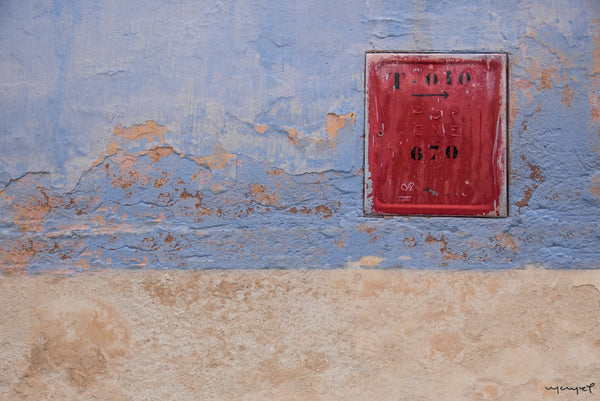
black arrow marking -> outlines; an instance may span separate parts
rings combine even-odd
[[[419,97],[424,97],[437,96],[441,96],[445,98],[448,98],[449,94],[445,91],[443,89],[442,93],[436,94],[412,94],[412,96]]]

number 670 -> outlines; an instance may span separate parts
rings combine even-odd
[[[445,152],[447,159],[453,159],[457,158],[458,154],[458,150],[456,146],[452,145],[446,147]],[[421,160],[424,158],[423,149],[420,147],[414,147],[411,151],[411,158],[414,160]],[[432,150],[431,156],[430,160],[436,160],[436,155],[439,150],[439,145],[428,145],[428,149]]]

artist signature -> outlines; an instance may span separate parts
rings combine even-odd
[[[568,391],[575,392],[578,396],[579,392],[588,392],[592,395],[592,389],[595,385],[595,383],[591,383],[585,386],[578,386],[574,387],[568,386],[553,386],[549,387],[545,386],[545,389],[551,391],[556,391],[557,394],[560,394],[562,392]]]

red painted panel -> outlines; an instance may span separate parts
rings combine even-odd
[[[486,216],[502,217],[507,215],[506,144],[507,101],[506,96],[506,54],[440,54],[368,53],[366,60],[366,103],[365,210],[367,214]]]

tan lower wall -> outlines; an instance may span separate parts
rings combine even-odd
[[[48,276],[0,276],[0,400],[356,400],[383,401],[416,400],[592,400],[600,394],[600,272],[569,271],[433,272],[358,270],[314,271],[268,271],[177,272],[145,271],[109,272],[66,277]],[[557,391],[544,389],[560,385],[574,387]]]

